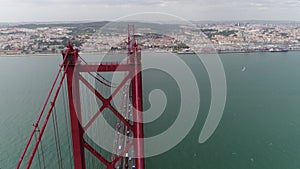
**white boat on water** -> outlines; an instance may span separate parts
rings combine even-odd
[[[189,49],[184,49],[182,50],[177,52],[177,54],[195,54],[195,52],[193,50]]]
[[[269,49],[269,52],[288,52],[288,49],[278,48],[273,48]]]
[[[246,67],[244,66],[242,66],[241,70],[243,73],[246,69]]]

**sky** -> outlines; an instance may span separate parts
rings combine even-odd
[[[126,0],[128,1],[120,0],[0,0],[0,22],[38,22],[61,21],[99,21],[106,20],[113,21],[126,16],[141,13],[148,12],[165,13],[189,20],[195,21],[212,20],[283,20],[300,21],[300,0]],[[153,19],[158,18],[154,14]]]

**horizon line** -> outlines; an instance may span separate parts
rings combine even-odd
[[[19,24],[62,24],[83,23],[87,23],[104,22],[117,22],[113,20],[73,20],[75,21],[70,20],[68,21],[19,21],[5,22],[1,22],[0,20],[0,25]],[[211,19],[207,19],[209,20],[187,20],[192,23],[195,23],[200,22],[198,23],[205,22],[268,22],[287,23],[300,23],[300,20],[288,20],[272,19],[268,20],[264,19],[236,19],[238,20],[232,19],[217,20]],[[118,22],[138,22],[153,23],[162,22],[160,21],[152,21],[134,20],[123,20]],[[166,20],[165,24],[168,24]]]

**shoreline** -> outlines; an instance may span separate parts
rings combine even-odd
[[[192,54],[227,54],[244,53],[279,53],[296,52],[300,52],[300,49],[296,49],[298,50],[279,51],[272,52],[270,51],[218,51],[210,53],[196,52]],[[42,54],[0,54],[0,57],[34,57],[41,56],[39,57],[48,56],[56,56],[60,55],[61,57],[61,53],[49,53],[45,54],[41,53]],[[128,54],[125,52],[84,52],[79,54],[84,55],[96,55],[111,54]],[[144,52],[150,52],[159,53],[159,52],[144,50]],[[186,53],[187,55],[191,53]],[[167,53],[169,52],[165,52],[163,53]],[[183,52],[181,55],[184,54]],[[178,53],[173,53],[176,54]],[[171,51],[170,53],[172,53]]]
[[[295,52],[299,52],[300,50],[300,49],[298,49],[296,50],[281,51],[217,51],[218,54],[229,54],[233,53],[231,54],[236,53],[280,53]]]

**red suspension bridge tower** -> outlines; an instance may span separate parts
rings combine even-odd
[[[40,143],[51,113],[53,112],[54,106],[64,80],[67,80],[68,103],[70,119],[70,128],[72,140],[74,167],[76,169],[86,169],[86,162],[85,151],[89,151],[97,159],[109,169],[114,169],[119,161],[123,158],[130,148],[134,148],[134,166],[138,169],[144,169],[144,145],[143,140],[142,91],[141,52],[134,37],[134,29],[133,25],[128,25],[127,63],[113,62],[102,62],[97,64],[84,62],[78,54],[79,49],[74,49],[72,45],[68,44],[67,49],[62,52],[63,60],[58,73],[40,114],[38,119],[34,125],[34,128],[31,134],[16,168],[19,169],[29,148],[36,130],[40,128],[38,136],[30,153],[30,157],[26,165],[26,169],[29,169],[31,165]],[[134,139],[129,140],[127,144],[124,144],[123,149],[110,160],[106,158],[84,139],[85,132],[95,121],[104,109],[109,110],[132,134]],[[96,73],[111,72],[128,72],[120,84],[117,85],[116,88],[108,98],[104,96],[79,73],[90,73],[92,72]],[[81,111],[82,103],[80,99],[80,92],[81,92],[79,83],[83,84],[102,102],[102,106],[100,108],[89,120],[85,126],[81,123],[82,113]],[[129,119],[123,116],[111,103],[113,99],[126,83],[130,84],[129,91],[132,95],[129,98],[133,108],[132,111],[133,119]],[[49,109],[45,116],[44,123],[40,124],[43,115],[49,102],[50,104]],[[56,85],[58,86],[51,101],[49,101]],[[63,76],[59,80],[59,74],[63,71]]]

